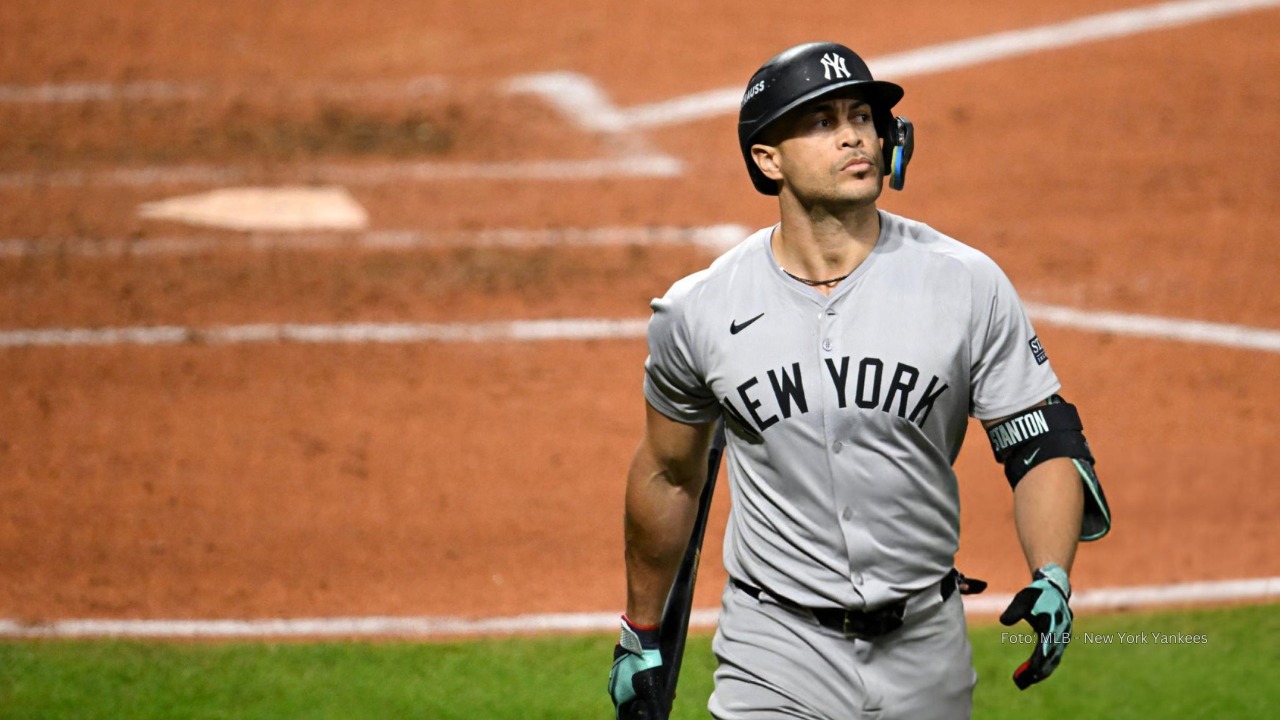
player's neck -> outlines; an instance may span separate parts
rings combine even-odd
[[[785,271],[792,275],[815,281],[837,278],[850,274],[870,255],[878,240],[880,229],[880,218],[874,203],[854,207],[835,214],[820,208],[789,207],[789,203],[782,203],[781,225],[772,237],[772,247],[775,258]],[[829,294],[839,283],[814,286],[824,294]]]

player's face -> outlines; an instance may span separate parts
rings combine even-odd
[[[852,98],[822,99],[802,107],[782,120],[775,158],[785,187],[804,203],[866,204],[878,198],[883,186],[881,145],[872,117],[871,107],[864,101]]]

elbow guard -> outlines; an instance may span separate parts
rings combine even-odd
[[[1094,468],[1094,458],[1084,435],[1081,421],[1076,407],[1055,394],[1045,406],[1036,407],[1010,417],[987,430],[996,460],[1004,465],[1006,477],[1013,488],[1033,468],[1045,460],[1061,457],[1071,458],[1082,480],[1085,502],[1080,540],[1085,541],[1098,540],[1109,532],[1111,524],[1110,510]]]

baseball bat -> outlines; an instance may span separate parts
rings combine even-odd
[[[701,551],[709,516],[712,498],[721,460],[725,446],[725,434],[723,422],[718,422],[708,456],[707,478],[700,495],[697,513],[688,545],[665,604],[659,631],[659,641],[664,679],[660,719],[666,720],[672,708],[686,640]]]

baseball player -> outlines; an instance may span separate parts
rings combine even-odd
[[[968,718],[975,679],[960,593],[981,589],[953,569],[959,533],[958,482],[953,470],[970,415],[982,421],[1011,486],[1017,531],[1032,577],[1000,619],[1010,625],[1026,620],[1037,635],[1033,653],[1013,674],[1020,689],[1048,677],[1062,657],[1072,624],[1070,571],[1078,540],[1105,535],[1111,522],[1076,408],[1057,394],[1061,386],[1008,278],[990,258],[926,225],[877,209],[885,177],[900,190],[913,147],[911,124],[891,114],[904,89],[874,78],[858,55],[838,43],[812,43],[791,48],[762,65],[747,85],[739,116],[739,142],[755,189],[778,198],[780,223],[756,232],[702,271],[681,280],[652,305],[645,370],[646,428],[629,469],[625,513],[627,604],[608,688],[621,717],[643,700],[662,661],[656,643],[664,599],[689,537],[713,426],[722,418],[728,430],[726,457],[732,502],[723,551],[728,581],[713,647],[719,662],[708,710],[717,718]]]

